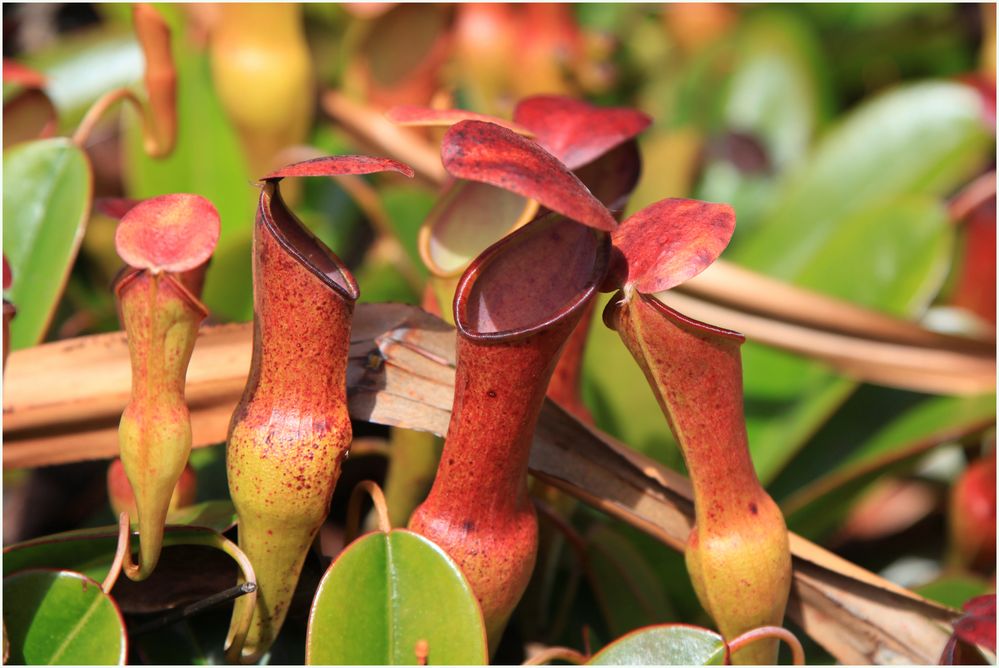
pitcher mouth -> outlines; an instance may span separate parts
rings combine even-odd
[[[354,278],[338,256],[306,227],[285,204],[276,181],[266,181],[262,187],[258,208],[258,218],[270,234],[285,251],[324,283],[347,301],[356,301],[359,296],[359,289]]]
[[[156,275],[159,281],[167,281],[182,299],[189,305],[191,309],[201,314],[202,318],[208,317],[208,309],[200,299],[175,275],[168,272],[164,272]],[[115,295],[120,298],[128,287],[143,275],[154,276],[150,270],[133,267],[125,265],[118,273],[112,282],[112,289]]]
[[[457,287],[454,305],[454,320],[460,335],[470,340],[484,342],[515,341],[556,326],[582,309],[595,294],[606,273],[610,249],[610,236],[555,213],[547,213],[488,248],[467,269]]]
[[[605,307],[602,316],[603,322],[609,329],[617,331],[617,319],[621,310],[629,300],[640,299],[651,307],[666,319],[682,329],[698,335],[711,335],[720,337],[741,345],[746,340],[744,335],[736,331],[709,324],[689,317],[665,304],[654,295],[645,294],[628,285],[614,294]]]
[[[446,189],[419,230],[417,246],[421,258],[431,274],[443,278],[456,278],[462,275],[470,262],[491,244],[527,224],[537,216],[539,206],[538,202],[485,183],[455,180]],[[480,220],[468,218],[463,220],[460,214],[462,206],[473,206],[477,199],[486,201],[482,205],[494,210],[486,213],[486,225]],[[519,205],[519,212],[510,215],[498,225],[488,215],[496,213],[496,207],[510,206],[515,203]]]

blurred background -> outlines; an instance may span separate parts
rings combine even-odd
[[[638,107],[655,120],[639,139],[644,171],[628,212],[669,196],[732,203],[738,216],[735,237],[722,259],[793,285],[947,331],[995,338],[995,4],[455,4],[350,4],[155,5],[171,26],[178,85],[177,146],[165,160],[145,156],[135,112],[107,113],[87,139],[95,198],[142,198],[174,191],[208,196],[222,215],[222,237],[204,289],[211,322],[246,321],[252,317],[249,250],[256,197],[254,179],[313,150],[393,156],[418,167],[415,181],[372,177],[353,186],[315,178],[289,189],[297,215],[348,263],[361,285],[361,301],[419,303],[427,273],[417,251],[416,235],[440,188],[436,130],[396,132],[382,114],[396,104],[459,107],[509,118],[517,99],[540,93],[570,94],[600,105]],[[957,607],[972,594],[995,590],[995,392],[939,395],[860,383],[818,362],[749,340],[743,350],[749,435],[758,475],[785,511],[790,528],[907,587]],[[141,85],[144,63],[127,4],[3,4],[3,55],[44,75],[43,98],[14,104],[25,88],[4,80],[4,154],[37,135],[71,135],[94,100],[115,87]],[[705,621],[684,578],[674,577],[683,560],[651,538],[581,506],[572,520],[594,548],[596,576],[577,591],[583,602],[571,609],[607,639],[651,620]],[[650,390],[616,335],[596,321],[586,352],[583,395],[600,428],[675,469],[683,465]],[[4,543],[65,529],[111,522],[103,484],[107,461],[4,472]],[[113,246],[115,221],[94,209],[45,340],[52,340],[119,329],[110,284],[120,265]],[[222,448],[196,451],[200,499],[226,498]],[[642,615],[608,607],[605,597],[628,571],[649,574],[636,589]],[[359,479],[384,476],[384,459],[363,456],[347,463],[333,510]],[[979,460],[986,476],[970,494],[986,514],[969,516],[956,483]],[[962,533],[987,531],[990,479],[992,549],[962,547]],[[554,639],[579,625],[537,614],[531,623]],[[982,184],[970,210],[954,208],[971,186]],[[381,428],[358,425],[362,437],[384,438]],[[13,333],[13,349],[34,343]]]

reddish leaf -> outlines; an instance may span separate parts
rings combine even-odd
[[[107,217],[118,220],[122,219],[128,212],[142,201],[136,199],[107,197],[109,198],[98,198],[94,200],[94,210],[99,213]]]
[[[414,177],[414,172],[409,166],[391,159],[354,155],[339,155],[322,157],[291,164],[268,174],[261,179],[265,181],[278,180],[289,177],[329,176],[350,174],[357,175],[388,171],[395,171],[401,173],[410,178]]]
[[[602,108],[568,97],[543,95],[527,98],[518,103],[514,113],[514,121],[533,132],[538,143],[572,170],[589,163],[617,146],[634,137],[651,124],[651,118],[642,112],[626,108]]]
[[[617,220],[622,216],[628,201],[640,178],[642,168],[641,157],[637,142],[633,140],[629,140],[595,160],[573,171],[590,190],[592,194],[610,210]]]
[[[3,290],[9,289],[12,283],[12,272],[10,268],[9,264],[5,255],[3,257],[3,271],[2,275],[3,285],[2,283]]]
[[[473,120],[494,123],[507,128],[522,135],[529,136],[533,134],[530,130],[516,123],[497,117],[461,109],[446,109],[442,110],[425,107],[406,105],[392,107],[385,114],[388,119],[397,124],[407,126],[419,126],[448,127],[465,120]]]
[[[626,219],[612,237],[617,254],[609,281],[615,286],[630,284],[643,293],[650,294],[669,289],[698,274],[717,259],[729,242],[735,227],[735,215],[731,206],[671,197],[649,206]]]
[[[972,598],[963,605],[966,614],[953,623],[954,635],[960,640],[985,647],[994,653],[996,649],[996,595],[993,593]]]
[[[616,223],[610,213],[590,192],[580,180],[555,158],[532,141],[496,124],[476,121],[463,121],[450,128],[444,137],[442,147],[442,161],[448,172],[459,178],[487,183],[539,201],[542,205],[571,219],[598,229],[609,231],[615,230]]]
[[[45,86],[46,80],[44,75],[15,61],[4,58],[2,62],[2,74],[3,82],[7,84],[19,84],[26,87],[39,88]]]
[[[220,230],[220,222],[218,214],[211,202],[201,196],[188,194],[170,194],[156,197],[143,201],[130,210],[121,220],[116,230],[115,241],[118,254],[129,265],[138,268],[179,273],[195,268],[205,262],[211,255],[218,241]]]

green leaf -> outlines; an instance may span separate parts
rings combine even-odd
[[[144,67],[142,51],[135,37],[130,16],[127,23],[112,27],[74,31],[61,37],[42,50],[25,56],[25,63],[46,75],[45,91],[59,111],[60,132],[70,134],[93,103],[102,95],[118,87],[131,86],[141,83]]]
[[[591,583],[612,634],[618,636],[645,625],[651,620],[668,620],[677,618],[670,606],[654,568],[637,548],[623,536],[604,524],[595,524],[586,536],[591,577]]]
[[[819,44],[808,23],[781,9],[768,9],[749,15],[740,27],[732,75],[728,82],[721,102],[724,121],[727,129],[749,133],[762,141],[773,164],[779,170],[799,162],[805,156],[826,105],[826,82],[823,77],[827,67],[822,58]]]
[[[96,580],[104,580],[111,565],[117,545],[118,528],[113,526],[75,530],[41,537],[6,547],[3,551],[3,572],[5,576],[24,569],[39,568],[67,569],[82,573]],[[192,527],[179,529],[168,529],[164,537],[164,547],[177,544],[203,544],[206,534],[217,533],[212,528]],[[213,522],[218,525],[222,524],[225,513],[222,505],[199,504],[204,514],[219,513]],[[134,552],[138,547],[138,535],[132,537],[131,544]],[[196,520],[200,513],[195,513],[191,518]]]
[[[615,641],[593,656],[587,664],[592,665],[720,665],[724,663],[726,651],[724,642],[721,636],[707,629],[683,625],[659,625],[637,630]]]
[[[939,577],[931,582],[914,589],[917,594],[926,598],[956,609],[961,609],[964,603],[973,597],[994,592],[994,586],[986,579],[970,574],[949,574]]]
[[[415,645],[422,639],[428,643],[430,665],[458,664],[486,665],[487,647],[481,613],[477,602],[460,570],[440,548],[421,536],[405,530],[394,530],[389,533],[378,532],[366,535],[350,545],[330,567],[320,583],[312,608],[307,639],[307,664],[411,665],[416,663]]]
[[[792,176],[768,220],[727,258],[779,278],[791,279],[808,266],[817,251],[834,236],[842,220],[873,205],[908,195],[945,195],[972,176],[992,152],[992,140],[984,122],[980,97],[971,87],[951,82],[926,82],[902,86],[871,99],[844,117],[836,126],[828,131],[805,166]]]
[[[99,583],[81,574],[68,571],[30,570],[5,577],[3,583],[4,610],[3,616],[11,651],[9,663],[43,665],[124,665],[127,653],[124,621],[113,600],[102,591]]]
[[[168,516],[166,523],[170,525],[182,525],[209,528],[219,533],[223,533],[234,526],[237,520],[237,514],[231,501],[226,499],[202,502],[172,511]]]
[[[846,403],[838,414],[824,426],[774,482],[771,491],[784,508],[789,528],[814,540],[835,529],[845,518],[852,504],[874,480],[886,474],[902,472],[938,443],[940,434],[955,434],[987,424],[995,419],[995,394],[966,397],[935,397],[874,387],[864,387]],[[872,412],[870,406],[878,406],[878,412]]]
[[[807,263],[784,278],[799,286],[901,317],[914,318],[923,312],[945,278],[955,234],[942,205],[930,197],[909,197],[876,204],[839,220],[823,244],[809,253]],[[855,389],[858,383],[831,372],[827,366],[751,342],[742,348],[747,419],[751,451],[760,479],[768,485],[803,444]],[[772,251],[778,257],[784,246]]]
[[[18,144],[3,152],[3,249],[14,275],[9,297],[19,311],[11,323],[11,348],[15,350],[35,345],[43,339],[67,280],[83,236],[92,194],[92,176],[89,161],[83,152],[65,137]]]

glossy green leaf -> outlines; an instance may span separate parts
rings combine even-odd
[[[124,621],[114,601],[102,591],[99,583],[81,574],[68,571],[30,570],[5,577],[3,583],[3,616],[11,653],[8,662],[16,664],[51,665],[123,665],[128,654]]]
[[[3,551],[3,572],[5,576],[24,569],[35,568],[67,569],[82,573],[97,580],[103,580],[107,574],[113,559],[117,544],[118,527],[108,526],[76,530],[41,537],[5,547]],[[230,502],[220,501],[195,505],[172,514],[168,521],[174,523],[187,519],[193,523],[200,521],[213,527],[203,527],[195,525],[190,528],[168,530],[164,538],[164,546],[194,542],[201,543],[206,533],[218,533],[214,530],[230,527],[234,512]],[[138,536],[132,536],[133,551],[138,549]]]
[[[606,619],[612,635],[618,636],[648,624],[650,620],[666,621],[676,619],[657,576],[656,570],[645,558],[642,553],[623,536],[604,524],[596,524],[586,535],[592,587]]]
[[[18,144],[3,152],[3,249],[13,273],[13,283],[8,295],[19,311],[11,324],[11,348],[15,350],[35,345],[43,339],[52,318],[82,240],[92,195],[92,174],[87,156],[67,138],[55,138]]]
[[[249,320],[252,316],[251,265],[251,233],[257,194],[253,184],[254,175],[249,174],[238,138],[222,109],[213,88],[207,54],[191,50],[187,42],[187,29],[179,15],[170,21],[177,76],[177,142],[173,153],[164,159],[154,160],[144,154],[138,117],[129,111],[126,138],[126,162],[123,172],[127,197],[142,199],[166,193],[190,193],[204,196],[216,206],[221,220],[221,236],[206,277],[203,300],[215,317],[233,320]]]
[[[231,501],[227,499],[222,499],[198,503],[193,505],[177,509],[169,513],[166,521],[167,525],[181,525],[208,528],[221,534],[236,525],[237,518],[236,511]]]
[[[828,105],[827,64],[823,62],[819,45],[810,25],[783,8],[762,9],[746,16],[733,40],[732,71],[719,101],[720,129],[730,139],[739,136],[757,144],[760,154],[752,162],[757,163],[750,169],[746,145],[733,142],[727,151],[705,164],[695,195],[697,199],[731,204],[736,209],[738,222],[735,244],[751,235],[752,230],[769,210],[774,200],[780,175],[800,164],[807,154]]]
[[[824,110],[826,94],[823,77],[826,66],[822,61],[816,37],[808,24],[783,9],[774,8],[749,15],[740,28],[732,72],[722,99],[722,114],[726,129],[750,134],[763,142],[771,162],[777,170],[797,163],[805,156]]]
[[[981,98],[971,87],[951,82],[924,82],[899,87],[873,98],[851,112],[825,134],[807,163],[792,175],[771,216],[727,258],[779,278],[791,279],[810,264],[815,253],[833,238],[842,220],[860,211],[905,195],[946,195],[973,175],[991,154],[993,143],[983,119]]]
[[[588,665],[723,665],[726,653],[725,645],[721,636],[707,629],[684,625],[660,625],[637,630],[615,641],[594,655]]]
[[[321,581],[312,608],[307,639],[307,664],[410,665],[416,663],[415,647],[418,641],[426,640],[429,651],[428,663],[432,665],[468,664],[483,665],[487,663],[487,647],[481,613],[476,600],[460,570],[441,549],[421,536],[405,530],[394,530],[389,533],[371,533],[355,541],[337,558]]]
[[[836,416],[819,431],[774,482],[771,489],[785,511],[789,528],[812,539],[820,538],[837,527],[845,518],[852,504],[874,480],[886,474],[902,472],[937,443],[934,434],[959,434],[968,429],[980,428],[995,419],[995,394],[966,397],[935,397],[874,387],[864,387],[846,403]],[[870,406],[878,406],[878,412],[872,412]]]
[[[945,278],[955,234],[942,205],[929,197],[909,197],[876,204],[839,220],[823,244],[807,254],[808,262],[784,278],[791,283],[894,315],[911,318],[921,315]],[[761,480],[767,485],[809,437],[855,389],[858,383],[831,372],[827,366],[749,341],[742,349],[747,420],[751,451]]]
[[[914,589],[916,593],[924,597],[955,609],[959,609],[971,598],[992,592],[996,587],[986,579],[969,574],[946,574],[926,584]]]
[[[140,83],[143,75],[144,63],[142,52],[133,32],[130,15],[127,23],[114,27],[72,32],[62,36],[43,49],[25,56],[25,63],[47,76],[45,90],[58,110],[61,134],[71,134],[91,105],[102,95],[116,88]]]

